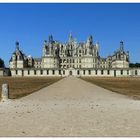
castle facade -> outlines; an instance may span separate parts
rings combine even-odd
[[[30,56],[26,56],[20,49],[19,46],[19,42],[16,42],[16,49],[13,53],[9,62],[9,67],[11,71],[11,75],[14,76],[70,76],[68,75],[79,76],[111,76],[124,75],[124,72],[127,76],[130,72],[129,65],[129,51],[125,52],[124,49],[124,44],[121,40],[120,45],[118,50],[113,53],[115,54],[110,55],[105,58],[100,57],[99,52],[99,43],[94,43],[91,35],[88,37],[86,42],[77,43],[77,42],[73,37],[71,33],[70,32],[68,42],[64,44],[55,40],[54,40],[52,35],[49,36],[48,41],[45,40],[43,45],[42,52],[42,56],[39,58],[34,58]]]

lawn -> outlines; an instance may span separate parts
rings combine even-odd
[[[99,78],[93,77],[83,77],[85,78],[80,78],[94,84],[109,90],[125,95],[126,95],[133,98],[134,99],[140,99],[140,78],[130,77],[125,78],[127,77],[120,78],[118,77],[111,77],[113,78],[109,77],[110,78],[106,77],[102,77],[104,78],[98,77]]]
[[[10,93],[9,91],[10,95],[10,98],[13,99],[19,98],[25,96],[34,92],[42,88],[50,85],[55,82],[56,82],[61,79],[63,78],[57,77],[48,77],[50,78],[42,77],[32,77],[28,78],[24,77],[0,77],[0,94],[1,92],[2,84],[4,83],[8,83],[9,85]]]

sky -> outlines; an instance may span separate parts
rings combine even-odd
[[[7,67],[13,51],[15,51],[15,42],[19,41],[20,45],[20,49],[27,55],[31,55],[34,57],[41,57],[42,53],[43,41],[48,39],[48,35],[52,34],[54,39],[63,43],[65,43],[68,41],[69,33],[72,32],[73,37],[77,39],[77,42],[85,42],[90,34],[93,36],[93,43],[99,42],[100,46],[99,53],[101,57],[106,57],[109,55],[113,54],[113,52],[119,48],[119,44],[122,39],[124,42],[124,49],[130,52],[130,61],[134,63],[139,62],[140,64],[140,4],[132,4],[125,3],[117,4],[101,3],[103,4],[93,3],[86,4],[84,3],[75,4],[53,3],[55,4],[43,3],[42,4],[36,3],[29,4],[23,3],[19,4],[15,3],[9,4],[8,3],[2,4],[1,2],[0,7],[0,56],[5,62]]]

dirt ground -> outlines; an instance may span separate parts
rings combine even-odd
[[[10,94],[10,98],[13,99],[22,97],[32,93],[33,92],[34,92],[44,87],[48,86],[53,83],[61,79],[62,78],[56,77],[49,77],[45,78],[41,77],[17,77],[19,78],[15,77],[0,77],[0,94],[1,92],[2,84],[7,83],[9,84]]]
[[[92,83],[96,85],[100,86],[104,88],[112,91],[115,92],[125,95],[126,95],[134,99],[138,99],[139,101],[140,97],[140,78],[136,77],[112,77],[114,78],[108,77],[110,78],[105,77],[101,78],[102,77],[86,77],[82,78],[82,79]]]
[[[123,95],[115,93],[90,83],[78,78],[72,77],[67,77],[57,82],[34,93],[19,99],[11,100],[4,102],[0,102],[0,136],[101,136],[140,136],[140,100],[134,100]]]

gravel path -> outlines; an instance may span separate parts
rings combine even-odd
[[[61,80],[35,93],[17,100],[11,100],[7,102],[0,102],[0,136],[140,136],[140,101],[133,100],[122,95],[117,94],[99,87],[90,83],[84,81],[80,79],[72,77],[68,77]]]

